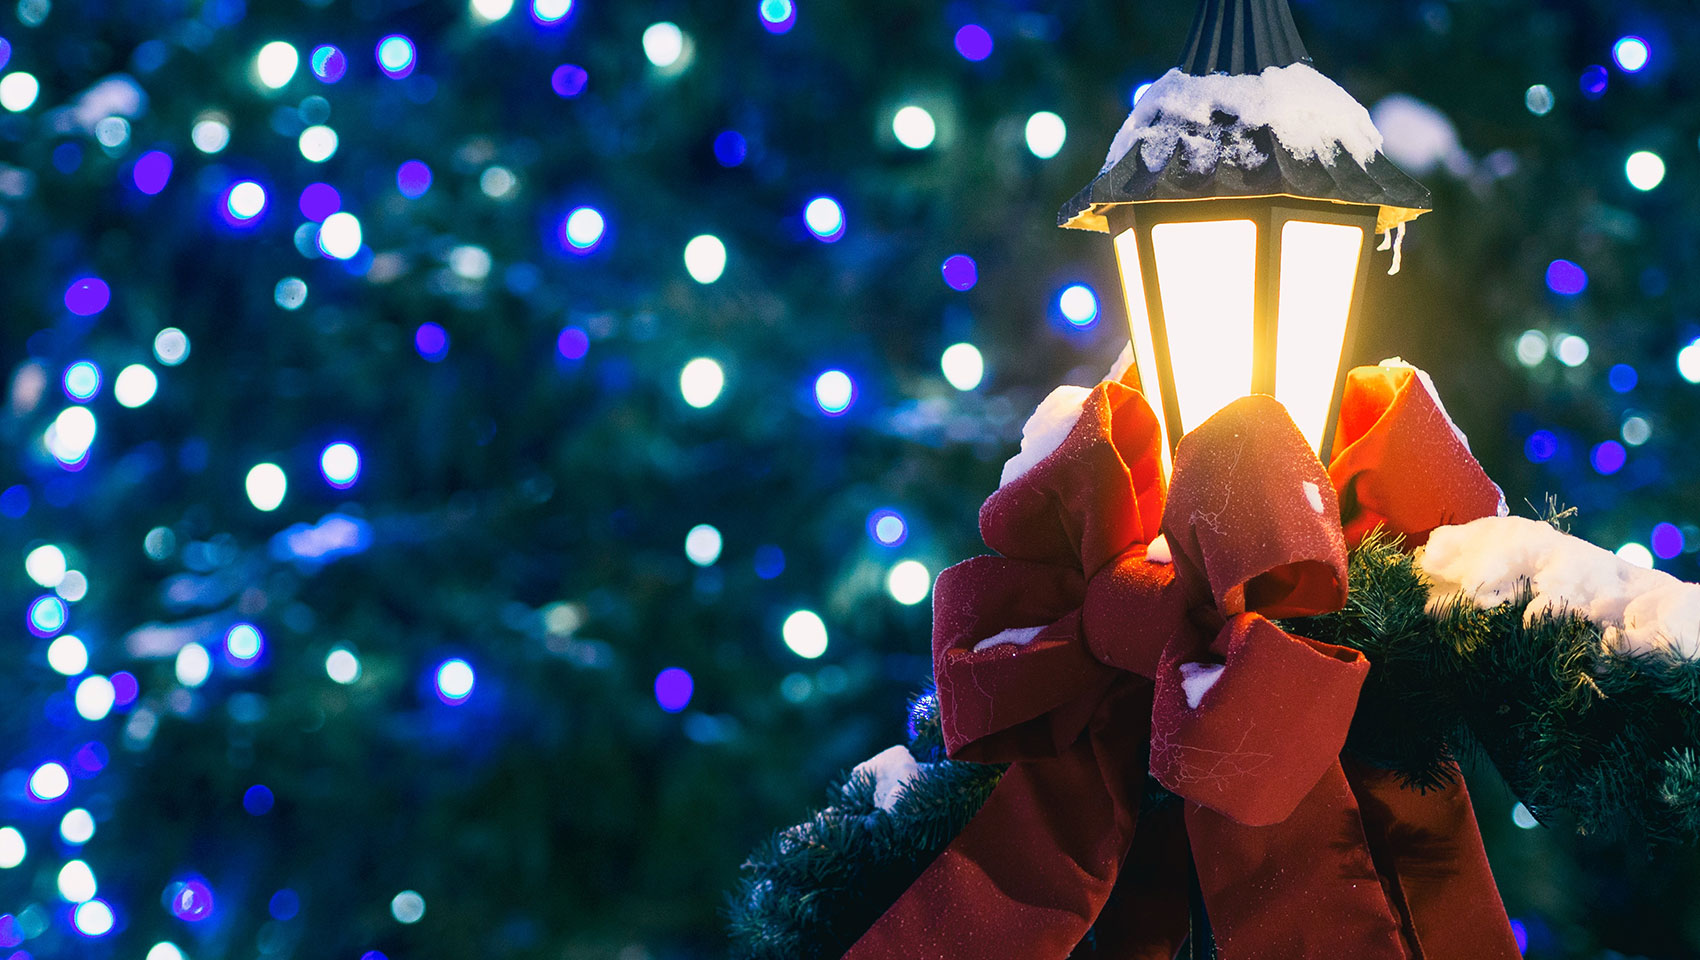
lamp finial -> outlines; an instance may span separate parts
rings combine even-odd
[[[1260,73],[1268,67],[1283,67],[1298,62],[1309,62],[1310,58],[1299,35],[1287,0],[1200,0],[1187,44],[1178,67],[1185,73],[1199,77],[1219,73],[1235,75]]]

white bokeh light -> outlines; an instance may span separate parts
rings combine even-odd
[[[132,364],[122,369],[115,380],[113,389],[114,397],[120,405],[129,408],[137,408],[149,402],[156,394],[158,382],[156,374],[149,368],[141,364]]]
[[[278,465],[270,463],[260,463],[251,468],[245,479],[245,490],[250,501],[255,508],[265,512],[276,510],[281,504],[287,492],[287,478],[284,472]]]
[[[31,74],[26,72],[12,72],[0,79],[0,106],[11,112],[19,112],[29,109],[36,101],[39,95],[40,87],[38,80]]]
[[[1566,334],[1554,338],[1552,346],[1552,352],[1562,364],[1568,367],[1576,367],[1586,362],[1590,354],[1590,346],[1586,340],[1579,336]]]
[[[270,89],[279,89],[287,85],[296,74],[299,64],[299,54],[294,46],[284,41],[272,41],[261,48],[255,58],[255,68],[256,74],[262,85]]]
[[[69,789],[69,776],[64,766],[57,762],[49,762],[41,765],[32,773],[29,783],[29,791],[36,798],[45,801],[52,801],[64,796]]]
[[[680,390],[685,402],[693,408],[701,409],[712,405],[721,395],[726,382],[724,372],[720,364],[711,358],[699,357],[688,362],[682,370],[680,378]]]
[[[787,617],[782,626],[782,637],[787,647],[795,654],[806,659],[815,659],[823,655],[828,646],[828,634],[825,624],[818,615],[812,611],[804,609],[795,611]]]
[[[356,655],[350,650],[344,647],[336,647],[327,656],[325,662],[325,670],[330,679],[339,684],[348,685],[357,681],[361,674],[361,665]]]
[[[723,548],[723,539],[719,530],[710,524],[699,524],[691,529],[687,534],[684,547],[687,556],[693,564],[703,567],[712,566],[719,558]]]
[[[891,596],[900,603],[906,605],[915,605],[924,600],[929,594],[932,582],[930,572],[923,563],[913,560],[905,560],[894,566],[890,571],[887,578],[887,589]]]
[[[78,602],[87,595],[88,583],[86,576],[79,571],[73,569],[67,571],[63,579],[54,588],[55,592],[63,599],[69,602]]]
[[[47,544],[31,550],[25,557],[25,570],[29,577],[42,587],[51,588],[56,587],[63,579],[68,569],[66,557],[61,549],[55,545]]]
[[[174,327],[168,327],[161,330],[156,334],[153,345],[155,356],[164,366],[176,366],[186,360],[190,352],[190,340],[183,331]]]
[[[1025,138],[1028,149],[1035,156],[1041,159],[1049,159],[1055,157],[1061,150],[1066,140],[1066,125],[1060,116],[1050,111],[1040,111],[1031,115],[1025,126]]]
[[[426,910],[425,900],[418,892],[411,890],[404,890],[396,895],[392,900],[391,905],[392,916],[399,922],[405,924],[411,924],[416,923],[423,918]]]
[[[320,163],[327,161],[336,153],[339,143],[338,135],[333,128],[323,125],[313,125],[304,130],[298,138],[298,148],[303,157],[311,162]]]
[[[77,635],[65,634],[56,638],[48,647],[46,655],[49,666],[54,670],[64,676],[75,676],[85,671],[88,667],[89,659],[86,647]]]
[[[226,203],[229,213],[239,220],[250,220],[259,215],[265,210],[268,198],[265,189],[259,183],[250,180],[238,182],[230,189]]]
[[[17,867],[27,858],[27,844],[21,833],[15,827],[7,826],[0,829],[0,869],[11,869]]]
[[[682,30],[674,23],[664,21],[652,24],[643,32],[642,45],[647,58],[656,68],[667,69],[679,64],[684,55],[686,40]]]
[[[514,0],[471,0],[470,5],[471,10],[475,17],[485,23],[497,21],[507,16],[513,8]]]
[[[1700,339],[1688,344],[1679,351],[1677,357],[1677,364],[1679,373],[1688,383],[1700,383]]]
[[[92,899],[78,905],[73,914],[73,924],[80,933],[88,937],[99,937],[111,932],[115,923],[115,919],[111,907],[102,900]]]
[[[1643,544],[1636,542],[1627,542],[1618,548],[1616,555],[1621,559],[1634,566],[1651,570],[1654,566],[1654,557],[1650,550]]]
[[[714,283],[723,275],[727,262],[727,252],[723,243],[716,236],[705,234],[693,238],[686,246],[684,253],[684,262],[689,275],[699,283],[706,285]]]
[[[186,956],[178,946],[168,941],[162,941],[155,944],[147,953],[144,960],[187,960]]]
[[[892,132],[903,146],[913,150],[922,150],[932,145],[936,136],[936,124],[931,114],[921,106],[909,105],[898,110],[892,120]]]
[[[476,681],[475,673],[470,664],[463,660],[456,658],[442,662],[436,673],[436,688],[443,697],[456,702],[464,700],[471,695]]]
[[[98,721],[104,719],[113,708],[116,695],[113,685],[107,677],[95,675],[85,678],[77,685],[74,696],[75,707],[79,715],[89,721]]]
[[[332,214],[320,225],[318,233],[318,247],[324,254],[334,259],[347,260],[357,255],[363,243],[362,228],[360,222],[353,214],[343,211]]]
[[[185,687],[192,688],[198,687],[208,680],[211,669],[211,658],[206,648],[197,643],[190,643],[180,648],[174,662],[174,673],[178,683]]]
[[[832,197],[815,197],[806,205],[804,215],[806,225],[811,232],[820,238],[835,238],[843,232],[845,223],[842,206]]]
[[[984,373],[984,361],[981,353],[974,345],[965,342],[955,344],[947,348],[941,356],[941,369],[948,382],[958,391],[969,391],[975,389],[982,381]]]
[[[85,861],[74,859],[63,865],[57,876],[57,888],[62,898],[71,903],[82,903],[93,898],[98,891],[98,883],[92,870]]]
[[[191,140],[195,147],[203,153],[211,155],[221,152],[228,146],[230,139],[230,129],[227,123],[217,118],[209,117],[198,120],[194,125],[191,132]]]
[[[1637,151],[1629,156],[1625,165],[1625,174],[1632,186],[1641,191],[1651,191],[1662,183],[1666,175],[1666,164],[1658,154],[1650,151]]]
[[[97,432],[97,422],[92,412],[81,406],[74,406],[62,411],[50,426],[44,437],[45,446],[56,459],[68,464],[78,462],[86,455],[94,440]]]
[[[80,845],[87,843],[97,831],[94,816],[85,808],[73,808],[62,817],[59,828],[60,835],[67,844]]]

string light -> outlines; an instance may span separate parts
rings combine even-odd
[[[684,253],[684,260],[687,271],[694,280],[703,285],[713,284],[723,275],[727,262],[727,252],[723,243],[716,236],[704,234],[693,238],[686,246]]]
[[[257,53],[254,63],[256,74],[261,85],[272,90],[280,89],[288,84],[296,74],[300,60],[298,52],[294,46],[284,41],[273,41],[264,45]]]
[[[824,654],[828,646],[828,636],[825,624],[817,614],[807,609],[801,609],[789,614],[782,626],[782,638],[787,647],[795,654],[805,659],[816,659]]]
[[[361,665],[356,655],[346,647],[336,647],[331,650],[325,661],[325,670],[330,679],[339,684],[346,685],[355,683],[361,675]]]
[[[287,492],[287,478],[281,467],[272,463],[262,463],[252,466],[245,477],[245,490],[252,505],[262,512],[274,511],[280,506]]]
[[[681,372],[680,381],[681,394],[686,403],[693,408],[702,409],[712,405],[720,395],[725,385],[725,374],[719,363],[710,358],[700,357],[688,362]]]
[[[984,373],[984,362],[981,352],[971,343],[957,343],[947,348],[942,354],[940,364],[943,374],[952,387],[960,391],[972,391],[981,384]]]
[[[1049,159],[1058,155],[1066,140],[1066,125],[1060,116],[1050,111],[1041,111],[1030,115],[1025,127],[1025,138],[1027,147],[1032,154],[1040,159]]]
[[[723,546],[723,539],[719,530],[710,524],[699,524],[691,529],[687,534],[684,547],[687,556],[692,563],[700,567],[711,567],[719,559]]]
[[[931,589],[931,575],[926,566],[915,560],[905,560],[894,566],[890,571],[887,578],[887,590],[893,598],[903,605],[915,605],[925,599]]]
[[[912,150],[923,150],[932,145],[935,140],[937,131],[934,119],[926,109],[916,105],[908,105],[901,108],[894,114],[892,122],[892,132],[901,145]]]

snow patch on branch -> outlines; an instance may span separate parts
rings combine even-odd
[[[874,804],[888,813],[894,809],[902,791],[920,772],[919,765],[905,746],[899,745],[889,748],[856,766],[852,774],[866,774],[875,780]]]
[[[1157,172],[1167,164],[1182,140],[1195,141],[1192,157],[1215,157],[1208,131],[1219,113],[1238,119],[1233,129],[1244,132],[1265,126],[1292,155],[1330,162],[1342,149],[1361,165],[1367,165],[1384,144],[1367,110],[1339,85],[1306,64],[1266,68],[1261,74],[1192,76],[1173,69],[1155,82],[1140,99],[1113,140],[1103,171],[1119,163],[1137,143],[1146,168]],[[1265,161],[1247,136],[1223,137],[1224,153],[1237,166],[1252,168]]]
[[[1700,585],[1683,582],[1668,574],[1635,566],[1603,548],[1559,531],[1547,523],[1518,517],[1488,517],[1460,525],[1437,528],[1418,555],[1419,566],[1432,583],[1429,610],[1438,611],[1461,597],[1483,609],[1516,599],[1526,587],[1535,595],[1523,614],[1526,625],[1544,616],[1568,612],[1584,617],[1600,628],[1607,649],[1626,654],[1658,653],[1689,659],[1700,657]]]

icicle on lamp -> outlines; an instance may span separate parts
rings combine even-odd
[[[1329,456],[1345,371],[1364,295],[1374,234],[1395,231],[1430,208],[1429,192],[1382,155],[1380,136],[1362,105],[1311,66],[1286,0],[1201,0],[1180,65],[1148,88],[1114,141],[1104,169],[1059,212],[1060,226],[1110,233],[1119,262],[1139,379],[1162,423],[1169,452],[1184,434],[1239,397],[1258,392],[1279,399],[1322,459]]]

